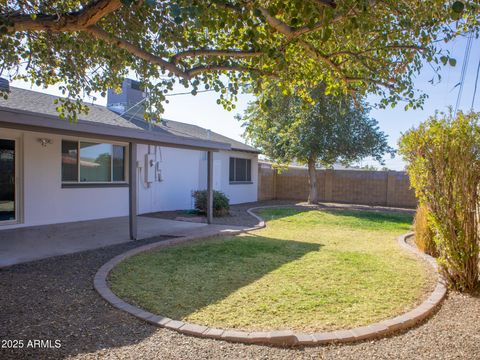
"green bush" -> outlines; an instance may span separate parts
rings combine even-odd
[[[213,216],[218,217],[225,216],[229,214],[229,198],[222,192],[217,191],[213,190]],[[207,190],[197,190],[192,192],[192,196],[194,199],[194,205],[197,210],[203,213],[207,213]]]
[[[436,246],[434,238],[434,233],[428,220],[429,213],[427,205],[419,205],[416,212],[414,223],[415,238],[415,242],[418,248],[425,253],[430,255],[434,257],[438,256],[437,246]]]
[[[407,170],[412,184],[421,203],[427,205],[430,212],[429,220],[435,233],[435,239],[439,253],[438,260],[442,271],[450,287],[462,291],[474,291],[479,283],[479,244],[480,240],[479,221],[480,200],[479,196],[480,180],[480,114],[472,112],[467,114],[460,113],[455,117],[451,114],[438,113],[419,126],[403,135],[400,141],[400,152],[408,163]]]

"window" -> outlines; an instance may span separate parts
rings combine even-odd
[[[78,142],[70,141],[62,141],[62,181],[67,182],[74,182],[78,181]]]
[[[125,182],[125,164],[126,152],[124,146],[111,144],[102,143],[69,141],[63,139],[62,144],[62,182],[67,183],[100,183]]]
[[[247,182],[251,182],[251,159],[236,158],[230,157],[229,176],[229,181],[235,183]]]

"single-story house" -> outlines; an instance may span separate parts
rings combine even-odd
[[[9,86],[8,80],[0,79],[0,86],[9,90],[8,99],[0,99],[0,230],[31,226],[107,218],[130,215],[130,237],[136,238],[136,215],[167,210],[192,209],[191,191],[199,189],[213,189],[225,192],[232,204],[257,201],[258,150],[247,145],[198,126],[167,120],[150,123],[144,122],[141,105],[144,95],[135,81],[126,78],[121,95],[109,90],[106,107],[88,104],[89,114],[80,114],[77,122],[73,124],[59,118],[56,111],[55,96]]]

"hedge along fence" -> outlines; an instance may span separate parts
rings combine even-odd
[[[407,170],[420,201],[427,207],[439,256],[438,260],[445,277],[452,288],[462,291],[474,291],[479,284],[479,244],[480,240],[479,217],[480,199],[479,195],[480,179],[480,114],[472,112],[468,114],[459,113],[455,118],[451,112],[448,114],[438,113],[417,128],[407,132],[400,141],[400,152],[409,163]]]
[[[412,208],[418,206],[414,191],[410,188],[409,176],[403,171],[374,171],[352,170],[317,170],[317,189],[319,196],[319,201],[373,205]],[[258,200],[292,200],[307,201],[309,189],[307,168],[291,167],[279,173],[272,169],[270,163],[259,163]]]

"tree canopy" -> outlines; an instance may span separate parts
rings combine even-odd
[[[283,95],[277,87],[272,86],[255,101],[249,104],[243,117],[239,117],[245,128],[245,137],[249,140],[274,162],[280,164],[288,164],[294,161],[306,165],[311,160],[328,168],[338,162],[348,165],[369,156],[381,163],[385,152],[393,154],[394,150],[387,145],[387,136],[379,129],[377,121],[369,116],[369,108],[363,100],[356,104],[349,96],[332,96],[324,95],[324,86],[318,86],[310,95],[314,101],[314,105],[307,103],[300,97],[293,95]]]
[[[149,95],[146,101],[147,109],[161,111],[166,94],[179,82],[192,88],[192,95],[205,88],[219,93],[218,102],[231,109],[242,84],[253,83],[256,91],[261,92],[264,81],[273,79],[287,91],[295,88],[306,96],[315,85],[323,82],[327,93],[376,94],[381,97],[383,105],[394,104],[405,98],[411,106],[421,105],[424,97],[416,93],[412,79],[420,69],[424,60],[435,64],[454,64],[455,60],[438,51],[437,44],[477,25],[478,1],[412,0],[246,0],[166,1],[144,0],[16,0],[0,0],[0,62],[3,73],[41,85],[61,84],[62,91],[73,99],[96,92],[104,93],[109,88],[119,88],[122,78],[130,71],[134,72]],[[73,111],[81,106],[77,103],[64,103],[62,111]]]
[[[254,102],[250,103],[242,119],[245,127],[245,136],[268,157],[274,162],[281,165],[286,165],[294,161],[303,165],[308,165],[310,174],[310,202],[315,203],[317,198],[315,191],[316,187],[315,169],[317,162],[328,168],[338,162],[348,164],[370,156],[381,162],[386,151],[393,154],[393,149],[388,146],[387,137],[378,127],[377,121],[369,116],[369,108],[364,101],[358,101],[357,105],[348,95],[333,96],[324,94],[324,86],[319,86],[309,94],[314,101],[314,106],[296,95],[284,95],[278,87],[271,86]]]

